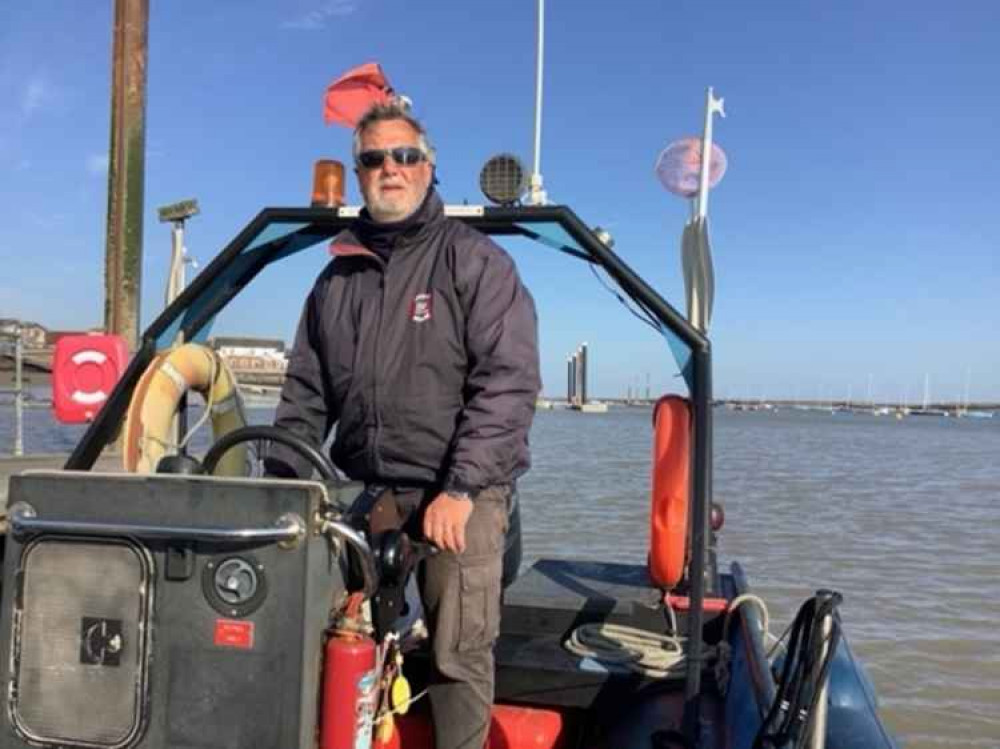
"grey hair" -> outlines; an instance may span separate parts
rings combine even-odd
[[[429,139],[426,129],[410,112],[408,101],[400,97],[386,104],[377,104],[371,107],[362,117],[354,130],[353,139],[352,155],[356,163],[361,150],[361,138],[364,131],[378,122],[400,120],[405,122],[418,133],[418,145],[426,154],[431,165],[436,164],[436,152]]]

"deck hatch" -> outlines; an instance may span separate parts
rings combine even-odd
[[[142,548],[127,540],[78,540],[49,536],[38,539],[24,550],[21,561],[21,593],[15,612],[13,677],[9,694],[15,727],[28,741],[49,746],[127,747],[140,737],[146,684],[148,620],[152,563]]]

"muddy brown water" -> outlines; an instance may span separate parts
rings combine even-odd
[[[737,559],[747,571],[753,591],[768,599],[775,631],[790,620],[800,602],[819,587],[832,587],[845,595],[841,611],[847,634],[877,686],[886,722],[909,749],[1000,748],[1000,595],[1000,418],[982,420],[929,417],[892,418],[815,412],[738,413],[716,410],[715,493],[727,508],[719,555],[724,565]],[[534,468],[521,482],[526,562],[542,556],[583,557],[642,563],[646,555],[649,481],[650,413],[648,409],[612,409],[607,415],[540,410],[532,435]],[[25,447],[32,452],[67,452],[78,440],[83,428],[57,426],[44,408],[26,410]],[[12,450],[12,408],[0,405],[0,456]],[[254,409],[252,421],[268,422],[270,410]]]

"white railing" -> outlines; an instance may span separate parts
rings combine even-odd
[[[16,326],[12,332],[0,333],[0,344],[6,344],[4,348],[12,346],[14,354],[14,388],[0,388],[0,393],[12,393],[14,397],[15,418],[14,423],[14,442],[13,455],[18,456],[23,455],[23,423],[24,393],[22,373],[23,367],[23,335],[21,326]]]

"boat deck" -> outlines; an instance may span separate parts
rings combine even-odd
[[[496,702],[557,710],[581,737],[573,746],[648,746],[651,733],[680,730],[684,714],[683,673],[676,678],[654,679],[625,667],[574,654],[563,646],[567,638],[579,625],[595,623],[619,624],[664,634],[669,628],[658,590],[651,585],[644,565],[551,559],[540,559],[505,591],[500,637],[496,646]],[[712,736],[722,724],[723,705],[708,674],[703,681],[702,723],[709,736],[704,746],[724,746],[720,737]],[[408,673],[419,682],[427,671],[426,652],[408,655]],[[682,637],[687,631],[687,616],[678,611],[678,628]],[[621,736],[621,731],[645,732],[646,739]],[[710,616],[706,624],[710,632],[715,625]]]
[[[632,694],[650,681],[625,667],[615,667],[569,652],[562,644],[578,626],[595,623],[621,624],[659,633],[666,631],[666,622],[656,589],[651,588],[644,566],[571,560],[542,559],[519,577],[505,592],[501,634],[496,650],[498,700],[590,709],[605,704],[612,710],[623,695]]]

